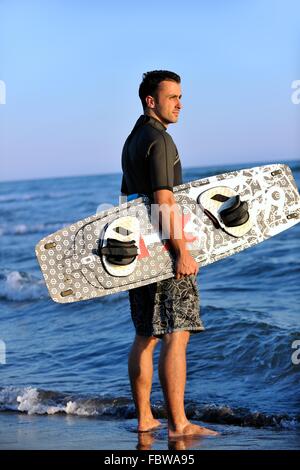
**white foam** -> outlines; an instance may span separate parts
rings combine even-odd
[[[27,228],[26,224],[19,224],[14,227],[14,232],[17,234],[22,234],[27,232],[28,230],[28,226]]]
[[[299,422],[294,418],[292,419],[282,419],[280,423],[280,426],[284,429],[299,429]]]
[[[28,193],[23,194],[13,193],[9,193],[11,194],[4,195],[0,195],[0,202],[10,202],[26,200],[30,200],[35,198],[36,197],[34,194]]]
[[[52,231],[56,231],[67,225],[67,223],[60,223],[54,224],[56,223],[45,225],[47,224],[35,224],[35,225],[20,223],[22,224],[10,225],[8,224],[0,226],[0,236],[7,235],[22,235],[39,233],[45,231],[49,232]]]
[[[12,193],[0,195],[0,202],[5,203],[15,202],[22,201],[30,201],[36,199],[53,199],[51,198],[58,199],[56,198],[62,199],[62,198],[74,195],[74,193],[65,191],[57,192],[53,191],[48,193],[40,192],[37,191],[33,193]]]
[[[18,410],[22,412],[26,412],[30,415],[37,414],[47,414],[52,415],[64,411],[64,406],[49,406],[41,402],[39,398],[39,391],[35,388],[27,387],[23,392],[23,394],[17,397],[18,406]]]
[[[85,416],[93,416],[98,414],[96,410],[88,409],[82,404],[78,403],[75,401],[69,401],[66,406],[62,405],[54,405],[50,406],[46,403],[41,400],[39,393],[37,389],[32,387],[28,387],[23,390],[17,397],[16,399],[19,404],[17,408],[19,411],[28,413],[29,415],[38,414],[42,414],[53,415],[59,413],[65,413],[70,415]]]
[[[0,297],[4,298],[8,300],[16,301],[33,300],[37,300],[48,296],[46,287],[43,280],[37,279],[28,273],[16,271],[6,273],[3,280],[0,281]]]
[[[22,389],[17,389],[13,387],[7,387],[0,391],[0,407],[4,406],[6,410],[7,408],[12,409],[16,409],[16,399],[18,394],[22,392]]]
[[[77,194],[76,193],[64,192],[60,192],[56,191],[58,192],[51,192],[46,195],[47,198],[52,198],[57,199],[57,198],[61,199],[65,197],[73,196],[77,196]]]
[[[30,386],[25,388],[6,387],[0,391],[0,410],[6,410],[17,411],[31,415],[52,415],[60,413],[85,417],[101,415],[106,413],[115,417],[116,405],[113,400],[105,406],[102,400],[96,400],[78,398],[78,401],[72,400],[62,402],[62,397],[55,392],[45,391],[40,391],[34,387]],[[256,426],[258,421],[260,425],[265,421],[265,427],[273,426],[284,429],[299,429],[299,420],[294,416],[270,416],[257,412],[249,412],[246,417],[243,417],[244,412],[237,410],[233,410],[230,406],[210,404],[198,407],[194,409],[194,417],[202,419],[204,414],[210,416],[212,411],[222,422],[229,414],[229,417],[235,417],[250,426]]]
[[[68,414],[72,415],[85,416],[94,416],[98,414],[99,413],[95,410],[89,410],[83,406],[79,404],[75,401],[76,402],[69,401],[66,406],[65,408],[65,412]]]

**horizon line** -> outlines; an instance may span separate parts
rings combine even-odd
[[[122,175],[122,170],[118,171],[90,174],[67,175],[32,177],[34,178],[21,178],[13,180],[8,179],[6,180],[0,180],[0,184],[11,183],[25,182],[45,180],[52,179],[80,178],[81,177],[94,177],[99,176]],[[190,166],[184,166],[182,169],[183,173],[187,170],[199,168],[207,168],[222,167],[226,165],[232,166],[235,165],[240,166],[245,164],[246,165],[250,164],[255,166],[256,163],[260,164],[263,163],[268,164],[272,164],[290,162],[295,162],[300,161],[300,156],[299,160],[295,158],[286,158],[279,161],[267,160],[266,159],[260,160],[256,160],[244,162],[235,162],[231,163],[229,162],[225,162],[217,164],[206,165]]]

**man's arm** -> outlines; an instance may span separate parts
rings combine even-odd
[[[161,216],[161,223],[162,227],[167,227],[169,230],[169,239],[176,256],[176,273],[175,275],[176,279],[192,274],[196,275],[199,269],[198,265],[186,247],[186,241],[185,237],[181,211],[176,202],[172,191],[166,189],[162,189],[153,192],[154,199],[154,203],[159,205],[159,209]]]

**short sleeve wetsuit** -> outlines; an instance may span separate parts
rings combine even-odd
[[[126,195],[135,194],[145,194],[151,196],[154,191],[161,189],[167,189],[172,191],[174,186],[182,184],[182,174],[180,158],[176,147],[171,136],[167,133],[164,125],[159,121],[147,115],[142,115],[137,121],[132,131],[128,137],[124,145],[122,155],[122,165],[123,175],[121,188],[121,192]]]
[[[161,122],[143,114],[138,120],[124,145],[122,155],[122,164],[123,174],[121,192],[128,196],[135,194],[144,194],[152,198],[154,190],[167,189],[173,191],[173,187],[182,183],[182,175],[181,164],[177,149],[172,139]],[[205,330],[199,315],[199,301],[196,277],[187,276],[177,281],[174,277],[129,290],[129,295],[131,314],[137,335],[162,337],[166,333],[184,330],[194,333]]]

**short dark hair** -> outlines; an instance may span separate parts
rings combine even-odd
[[[180,84],[181,80],[179,75],[173,72],[165,70],[156,70],[148,72],[143,74],[143,79],[139,87],[139,96],[141,100],[143,108],[144,109],[146,108],[146,104],[145,99],[148,95],[156,97],[156,93],[159,83],[165,80],[170,81],[174,81]]]

